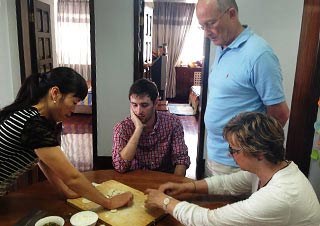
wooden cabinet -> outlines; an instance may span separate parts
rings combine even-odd
[[[202,70],[202,68],[178,67],[176,67],[176,99],[183,102],[187,103],[190,91],[191,86],[195,85],[194,84],[194,72],[201,72]]]

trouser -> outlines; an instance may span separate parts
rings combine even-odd
[[[212,160],[208,160],[208,158],[205,162],[205,177],[208,177],[216,175],[230,174],[236,172],[240,171],[241,170],[239,167],[235,167],[222,164],[216,162]]]

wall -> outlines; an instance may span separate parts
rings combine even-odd
[[[296,66],[299,42],[302,16],[304,0],[284,0],[280,1],[276,0],[254,0],[256,1],[248,0],[237,0],[240,20],[243,24],[249,25],[253,31],[264,38],[271,45],[279,59],[281,65],[283,76],[283,82],[286,99],[290,109],[291,104]],[[212,43],[211,48],[211,56],[210,61],[212,65],[215,49],[215,47]],[[287,134],[288,126],[288,122],[285,127],[285,134]]]
[[[16,5],[14,0],[0,0],[0,13],[1,17],[0,24],[0,76],[0,108],[4,107],[13,101],[21,85],[20,68],[19,54],[18,43],[17,28],[16,9]],[[44,0],[42,1],[50,5],[53,10],[53,5],[54,0]],[[55,53],[55,41],[53,36],[53,50]],[[52,9],[51,14],[51,18],[53,18],[53,11]],[[54,67],[56,64],[56,60],[54,57]],[[52,30],[54,33],[54,24]]]
[[[128,94],[129,88],[133,81],[133,11],[133,1],[98,0],[94,2],[95,17],[96,51],[96,76],[97,108],[97,148],[98,156],[111,156],[113,126],[119,121],[129,114],[129,107]]]
[[[9,0],[0,0],[0,13],[1,17],[0,22],[0,78],[0,109],[13,101],[18,90],[20,86],[20,70],[19,61],[18,44],[17,31],[16,16],[15,1]]]

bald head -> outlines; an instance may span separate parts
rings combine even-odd
[[[232,7],[233,8],[238,12],[238,8],[237,4],[235,0],[199,0],[197,4],[198,7],[199,3],[201,5],[207,5],[209,7],[213,5],[216,5],[218,10],[221,12],[223,12],[227,10],[227,9]]]
[[[196,13],[198,21],[202,28],[205,32],[206,37],[208,37],[215,45],[222,46],[223,48],[230,44],[242,32],[243,28],[239,20],[238,13],[238,7],[235,0],[199,0],[196,7]]]

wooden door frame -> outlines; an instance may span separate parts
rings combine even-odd
[[[294,86],[291,107],[286,148],[287,154],[286,152],[287,159],[292,160],[297,164],[302,172],[307,176],[309,175],[310,159],[310,155],[312,150],[314,135],[314,123],[316,120],[318,107],[317,104],[320,94],[320,56],[319,45],[320,41],[319,37],[320,27],[320,4],[319,0],[305,0],[304,4],[301,29],[298,53],[296,70]]]
[[[20,73],[21,83],[23,83],[26,78],[37,71],[36,59],[32,59],[32,57],[37,55],[33,55],[36,51],[33,50],[34,46],[33,42],[31,41],[30,34],[34,28],[32,17],[33,1],[25,0],[15,0],[16,6],[17,27],[18,41],[19,57],[20,63]]]
[[[21,82],[23,82],[29,75],[40,72],[39,69],[39,63],[44,62],[51,63],[52,68],[52,46],[51,27],[51,23],[48,24],[50,32],[50,42],[51,52],[50,54],[51,58],[43,60],[44,59],[38,59],[38,44],[36,26],[35,18],[37,17],[35,11],[35,7],[41,5],[45,7],[49,6],[49,12],[50,12],[50,5],[39,0],[15,0],[16,6],[17,28],[18,40],[19,56],[20,64]],[[49,17],[51,21],[50,13],[49,15]]]
[[[310,155],[312,150],[314,134],[314,129],[313,125],[316,119],[318,109],[317,104],[320,94],[320,53],[319,49],[320,41],[319,37],[320,29],[320,0],[304,0],[303,12],[300,37],[293,94],[292,99],[291,110],[287,137],[286,150],[286,158],[295,162],[303,173],[308,177],[310,164]],[[206,40],[205,49],[205,58],[203,72],[202,94],[198,141],[197,160],[196,175],[198,180],[204,177],[204,145],[205,128],[203,118],[206,106],[209,68],[208,66],[210,49],[210,46]]]
[[[205,131],[204,116],[206,108],[207,100],[208,80],[210,64],[210,39],[206,38],[204,40],[204,60],[202,70],[202,78],[200,102],[199,115],[198,124],[199,122],[198,129],[198,144],[197,148],[196,169],[196,178],[201,180],[204,176],[205,162],[204,158],[205,142]]]
[[[143,65],[143,45],[144,41],[143,39],[144,15],[144,11],[145,1],[143,0],[134,0],[134,25],[133,23],[134,31],[134,44],[133,42],[134,50],[134,74],[133,76],[135,81],[141,78],[143,78],[143,70],[144,72]]]

